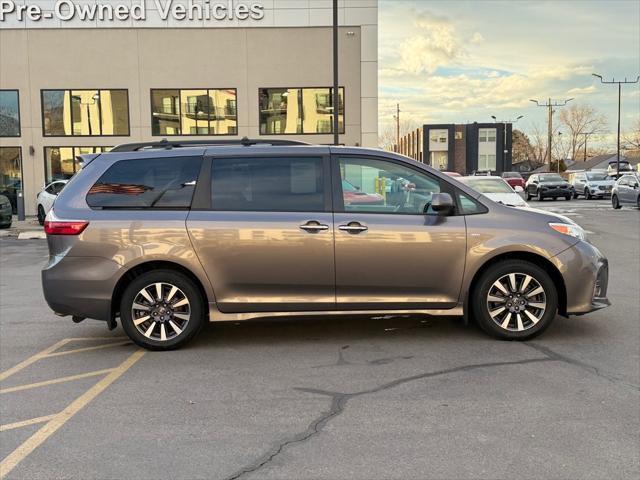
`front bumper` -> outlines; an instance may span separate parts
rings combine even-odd
[[[547,198],[551,198],[568,197],[573,195],[573,190],[569,188],[546,188],[539,190],[543,197]]]
[[[608,261],[596,247],[584,241],[580,241],[573,246],[559,254],[553,259],[560,270],[564,280],[566,293],[566,315],[581,315],[605,308],[612,305],[607,296],[609,269]]]

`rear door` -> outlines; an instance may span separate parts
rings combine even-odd
[[[213,286],[218,308],[225,313],[328,310],[335,308],[335,277],[333,244],[334,238],[331,208],[329,156],[321,153],[307,154],[301,152],[278,155],[251,155],[210,159],[210,179],[207,207],[191,211],[186,225],[198,256]],[[313,152],[329,152],[324,148]],[[296,151],[290,147],[287,152]]]
[[[338,309],[397,309],[452,308],[458,303],[466,256],[466,224],[463,216],[439,216],[429,208],[432,195],[442,191],[453,191],[453,187],[437,177],[399,161],[374,157],[351,155],[339,155],[332,158],[335,195],[334,199],[335,211],[336,300]],[[348,192],[350,185],[358,193]]]

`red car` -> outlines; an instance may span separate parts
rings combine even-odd
[[[501,176],[515,191],[515,186],[521,186],[524,190],[525,186],[525,181],[520,173],[516,172],[503,172]]]
[[[379,204],[384,204],[384,197],[376,193],[371,194],[360,191],[360,189],[349,182],[343,179],[342,184],[343,196],[345,205]]]

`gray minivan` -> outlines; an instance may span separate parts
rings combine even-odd
[[[375,149],[308,145],[284,140],[163,142],[117,146],[110,152],[83,157],[84,165],[62,192],[44,222],[51,256],[42,273],[44,296],[55,313],[72,316],[75,322],[88,318],[103,320],[114,329],[118,318],[133,342],[150,349],[165,350],[184,345],[208,321],[236,321],[261,317],[400,314],[460,315],[475,319],[486,332],[503,339],[525,340],[543,331],[557,315],[580,315],[607,306],[608,262],[586,239],[584,230],[567,218],[500,205],[433,168],[400,155]]]

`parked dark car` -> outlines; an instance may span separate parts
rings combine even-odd
[[[519,172],[503,172],[501,176],[515,191],[515,186],[521,186],[524,191],[526,183],[522,176]]]
[[[612,205],[614,209],[618,209],[625,205],[632,205],[640,208],[640,174],[636,173],[624,175],[618,179],[612,190]]]
[[[527,201],[533,197],[537,197],[538,202],[550,197],[554,200],[561,197],[568,201],[573,197],[573,187],[557,173],[543,173],[531,175],[528,180],[525,188]]]
[[[44,222],[50,256],[42,272],[43,292],[50,307],[60,315],[71,315],[76,323],[88,317],[103,320],[113,329],[118,319],[133,342],[150,349],[163,350],[179,347],[196,335],[207,321],[237,321],[275,316],[282,317],[396,314],[465,315],[473,318],[488,333],[502,339],[525,340],[542,332],[558,315],[581,315],[607,306],[608,261],[586,238],[586,232],[572,220],[552,214],[500,205],[460,182],[424,164],[397,154],[373,149],[300,144],[289,140],[245,140],[241,142],[206,140],[124,145],[89,159],[59,195]],[[354,186],[364,194],[381,196],[381,202],[352,204],[344,191]]]
[[[0,228],[9,228],[12,223],[12,206],[9,198],[4,195],[0,195]]]

